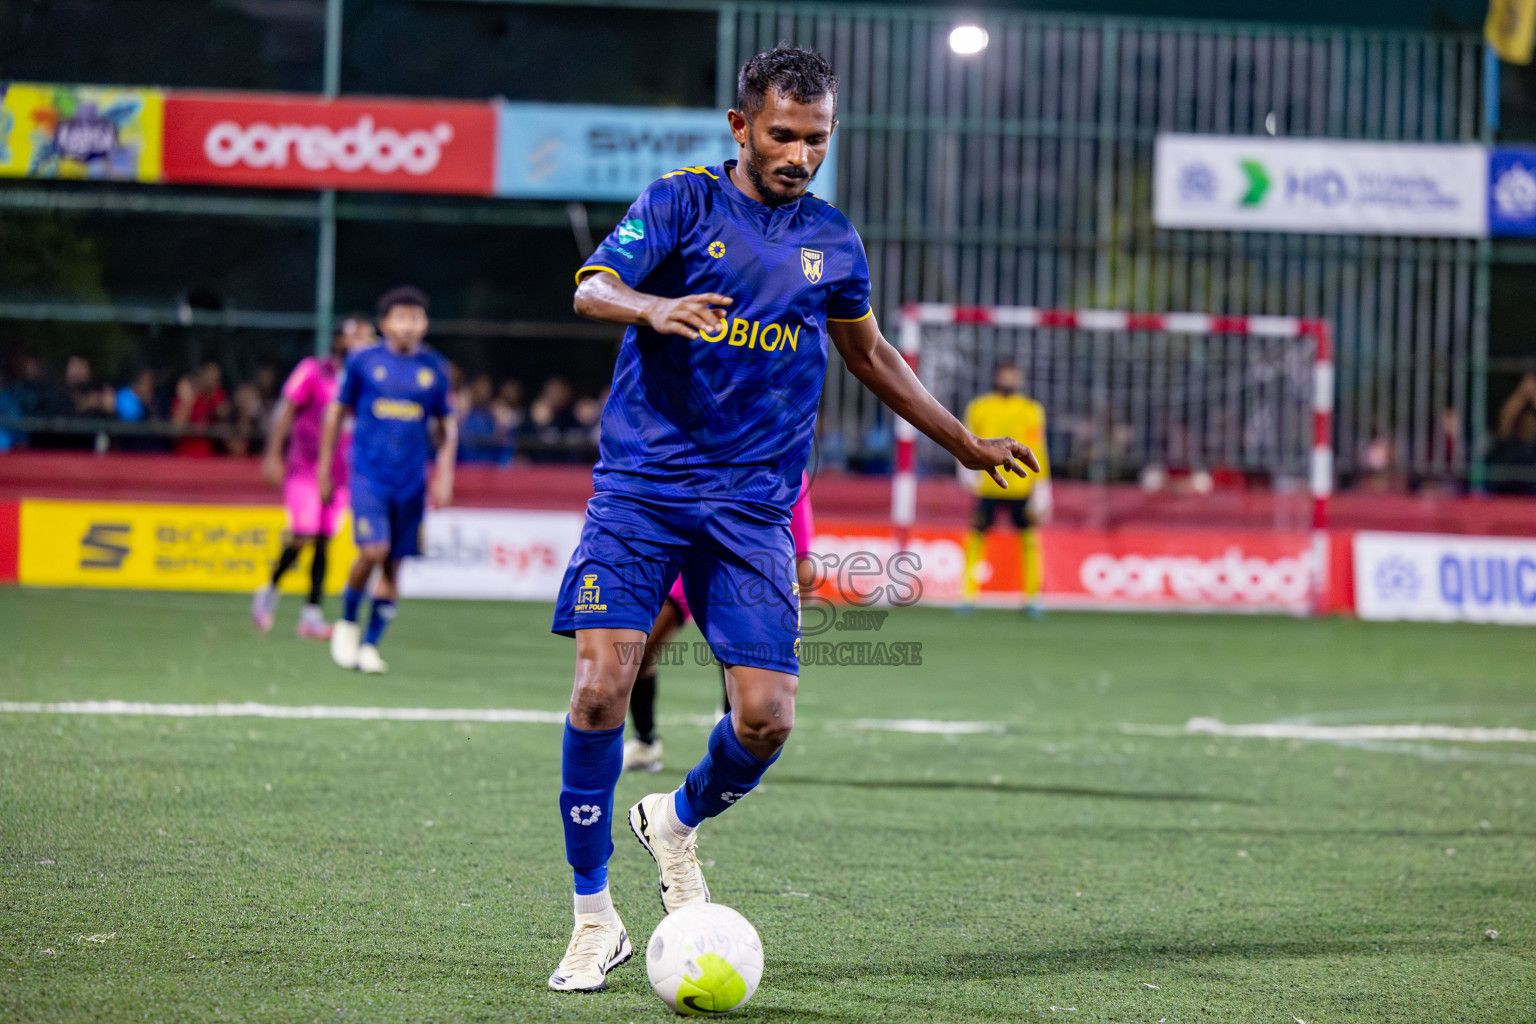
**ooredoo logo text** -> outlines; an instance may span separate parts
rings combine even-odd
[[[1208,559],[1192,556],[1130,554],[1118,557],[1105,553],[1095,553],[1082,561],[1079,578],[1084,588],[1096,597],[1220,604],[1295,604],[1306,599],[1311,585],[1307,564],[1299,557],[1264,558],[1245,555],[1241,549],[1234,546],[1218,557]]]
[[[491,104],[379,99],[333,100],[288,96],[255,96],[177,91],[166,99],[163,156],[164,175],[167,182],[285,188],[325,188],[490,195],[494,173],[495,117]]]
[[[288,167],[291,161],[310,171],[338,170],[348,174],[366,170],[383,175],[400,171],[417,176],[429,174],[441,164],[444,147],[454,139],[453,125],[441,120],[428,128],[404,131],[378,126],[372,116],[364,113],[350,126],[336,130],[322,124],[274,124],[258,121],[245,126],[233,120],[222,120],[211,126],[204,139],[203,152],[211,164],[224,168],[240,165],[260,169]]]

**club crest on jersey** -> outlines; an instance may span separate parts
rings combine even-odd
[[[373,371],[373,376],[375,380],[382,381],[387,377],[387,370],[382,366],[376,366]]]
[[[596,582],[598,574],[583,574],[583,584],[577,591],[574,611],[579,613],[584,612],[606,612],[606,604],[601,602],[600,589]]]
[[[418,371],[417,378],[418,386],[424,389],[431,387],[435,379],[433,371],[427,368],[423,368]]]
[[[807,280],[813,284],[819,282],[823,274],[824,254],[820,251],[802,248],[801,253],[802,269]]]
[[[710,243],[707,248],[708,254],[712,257],[718,259],[723,257],[726,250],[723,241],[715,240]]]

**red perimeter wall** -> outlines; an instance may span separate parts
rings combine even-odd
[[[262,483],[258,460],[164,456],[23,452],[0,456],[0,579],[4,578],[7,536],[14,570],[15,509],[3,505],[26,497],[205,503],[279,503],[279,492]],[[1273,496],[1262,492],[1226,491],[1208,495],[1148,494],[1131,485],[1098,488],[1073,481],[1055,484],[1056,524],[1088,528],[1307,529],[1307,520],[1286,519]],[[1536,536],[1536,498],[1340,494],[1332,502],[1331,527],[1339,532],[1365,529],[1500,536]],[[458,469],[456,503],[460,506],[580,510],[592,492],[589,467],[541,465],[508,469],[467,466]],[[882,520],[889,517],[890,478],[825,473],[813,482],[813,504],[818,515],[843,519]],[[918,520],[924,525],[953,526],[965,523],[973,500],[952,477],[927,478],[919,485]],[[1293,517],[1302,503],[1292,499],[1288,506]]]
[[[18,576],[19,523],[19,505],[13,501],[0,501],[0,583],[15,582]]]

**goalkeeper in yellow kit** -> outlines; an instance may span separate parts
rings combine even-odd
[[[1018,533],[1021,578],[1026,612],[1037,618],[1043,613],[1040,603],[1042,572],[1041,543],[1037,527],[1049,519],[1051,501],[1049,463],[1046,452],[1045,415],[1042,404],[1022,394],[1024,376],[1018,365],[1002,361],[994,367],[993,390],[971,401],[964,412],[965,427],[980,436],[1013,436],[1036,453],[1042,466],[1038,475],[1012,481],[1007,489],[999,487],[987,474],[975,474],[974,492],[978,499],[965,549],[966,561],[962,608],[968,608],[974,603],[979,587],[978,569],[985,555],[985,533],[990,529],[1000,509],[1006,509]]]

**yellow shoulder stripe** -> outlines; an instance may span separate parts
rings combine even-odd
[[[702,174],[718,181],[718,176],[709,171],[707,167],[701,166],[694,167],[684,167],[665,174],[661,177],[667,178],[687,173],[698,174]]]
[[[598,272],[604,272],[612,274],[616,277],[620,277],[617,271],[612,268],[601,265],[585,265],[578,270],[575,275],[575,279],[579,284],[587,274]]]
[[[853,318],[838,318],[828,317],[827,322],[836,322],[849,323],[860,322],[873,316],[873,310],[869,309],[863,315]]]

